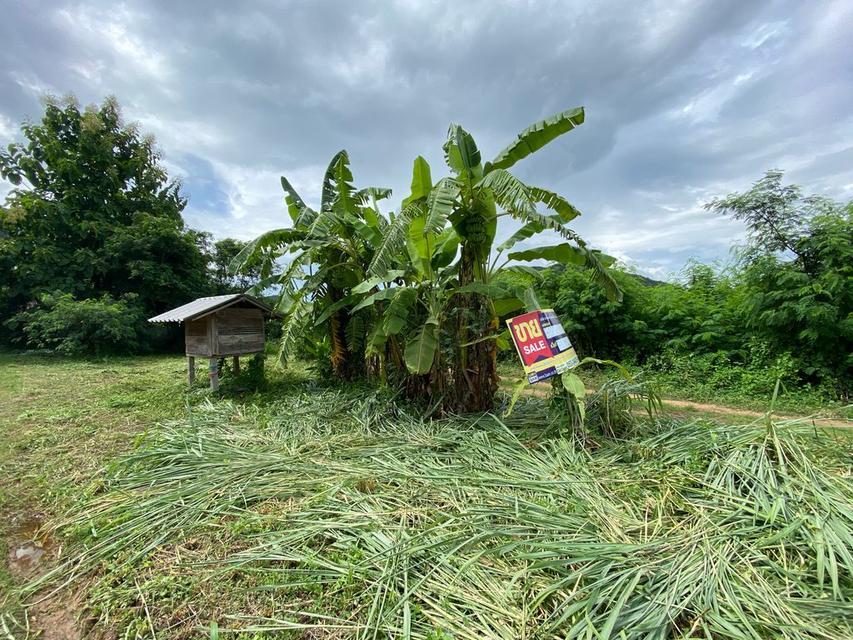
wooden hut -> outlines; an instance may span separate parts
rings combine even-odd
[[[265,345],[265,318],[276,314],[269,306],[246,294],[230,294],[201,298],[151,318],[149,322],[159,323],[182,322],[185,328],[185,350],[188,361],[188,381],[191,386],[195,378],[195,358],[207,358],[209,362],[210,389],[216,390],[219,386],[219,358],[234,357],[234,372],[239,373],[239,356],[263,352]]]

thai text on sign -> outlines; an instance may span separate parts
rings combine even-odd
[[[528,382],[532,384],[560,374],[578,365],[579,359],[557,316],[553,310],[545,309],[531,312],[518,316],[507,321],[511,337],[524,367]]]

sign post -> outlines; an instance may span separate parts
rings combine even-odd
[[[545,309],[527,313],[508,320],[507,323],[512,339],[522,363],[529,382],[531,384],[559,375],[579,364],[579,359],[557,316],[553,310]]]

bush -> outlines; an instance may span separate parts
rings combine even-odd
[[[40,349],[48,349],[64,355],[98,355],[133,352],[140,349],[140,336],[144,329],[142,312],[134,304],[134,295],[128,295],[116,300],[107,295],[98,298],[77,300],[70,294],[53,293],[43,296],[38,307],[18,314],[7,324],[12,328],[23,332],[28,346]]]
[[[688,352],[668,348],[649,358],[645,364],[646,369],[661,386],[663,391],[699,401],[757,402],[767,407],[774,393],[777,379],[781,382],[780,398],[785,398],[785,403],[790,409],[799,404],[805,407],[824,404],[836,399],[836,393],[830,382],[815,386],[804,380],[796,359],[788,352],[777,353],[765,342],[751,337],[741,350],[704,353]]]

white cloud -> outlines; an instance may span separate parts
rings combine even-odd
[[[248,239],[266,229],[289,224],[279,183],[281,173],[316,207],[323,170],[332,154],[344,147],[351,153],[356,185],[379,184],[394,188],[396,205],[408,191],[412,158],[421,153],[431,161],[434,180],[444,175],[441,146],[448,123],[460,122],[473,133],[487,158],[533,120],[579,103],[587,106],[587,124],[513,168],[522,179],[562,192],[585,213],[575,226],[589,240],[653,276],[678,271],[687,257],[725,258],[730,243],[742,235],[741,227],[703,211],[702,202],[747,187],[770,167],[790,169],[790,178],[831,197],[850,197],[852,155],[844,145],[853,135],[853,75],[847,62],[853,55],[848,25],[853,17],[853,3],[745,2],[741,0],[660,0],[652,4],[617,0],[605,3],[472,0],[468,3],[416,1],[340,3],[334,0],[306,3],[228,2],[135,4],[88,0],[74,4],[11,3],[1,23],[0,139],[27,117],[38,118],[40,93],[76,93],[84,105],[115,93],[128,118],[156,136],[170,175],[184,179],[191,200],[185,215],[194,227]],[[501,225],[499,239],[511,234],[513,225]]]
[[[777,21],[763,24],[762,24],[745,38],[742,43],[744,47],[751,49],[757,49],[763,46],[770,41],[782,37],[789,32],[788,21]]]
[[[220,162],[214,162],[213,166],[227,199],[229,217],[221,222],[217,222],[217,216],[212,212],[194,209],[191,198],[186,215],[201,222],[219,238],[228,235],[244,240],[251,239],[270,229],[290,226],[291,222],[284,201],[284,194],[280,182],[280,176],[284,173],[293,186],[309,206],[319,207],[320,189],[325,167],[302,167],[283,172],[267,169],[251,169],[238,165]]]
[[[11,141],[16,133],[17,129],[12,123],[11,119],[0,113],[0,143]]]

